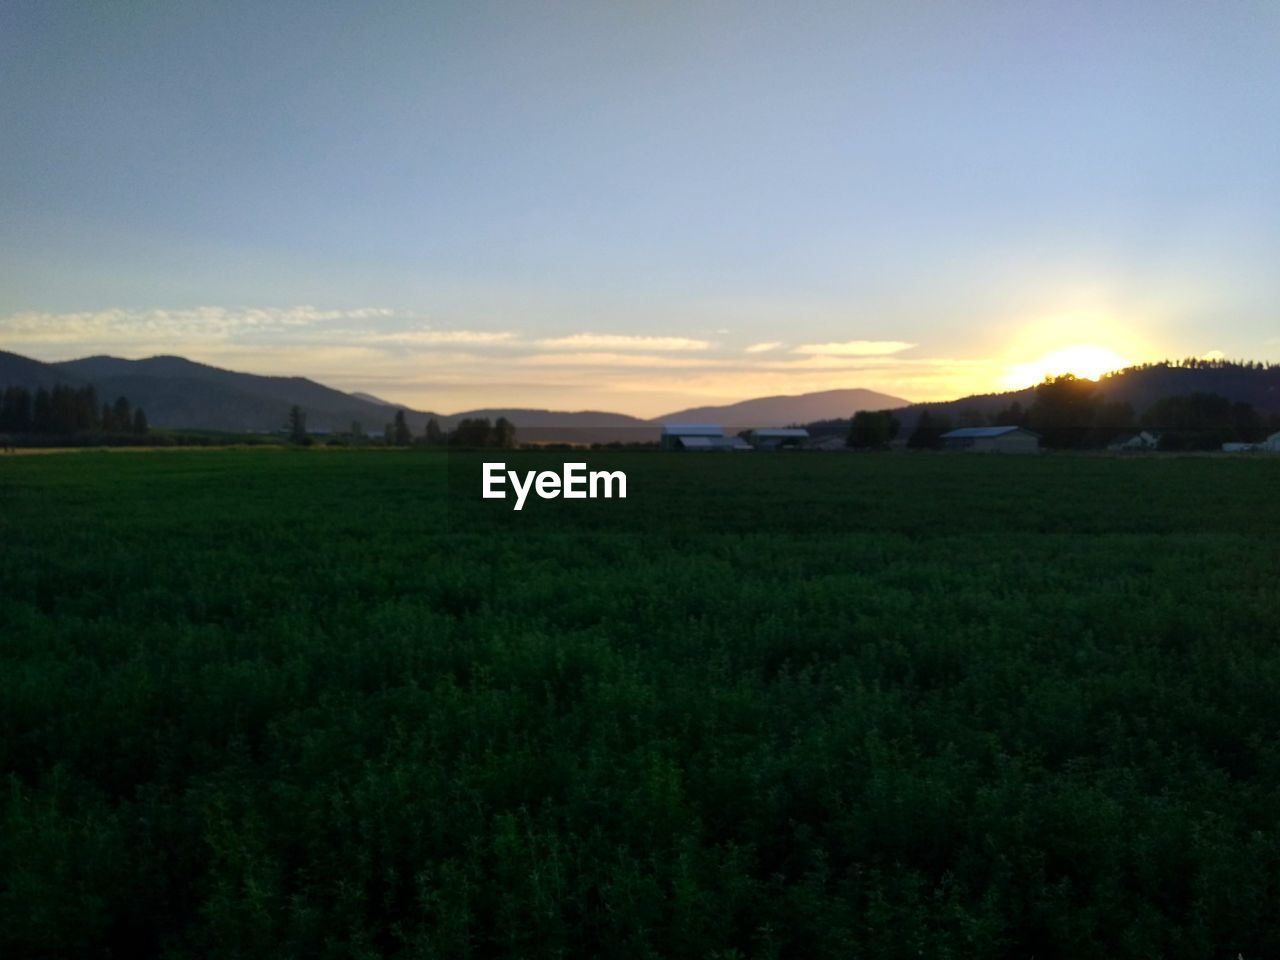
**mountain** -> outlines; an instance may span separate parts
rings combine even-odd
[[[108,400],[121,396],[145,410],[152,426],[242,432],[273,432],[284,428],[291,406],[298,405],[306,411],[308,429],[319,432],[344,431],[357,421],[368,432],[379,433],[393,412],[387,405],[359,398],[301,377],[274,377],[234,372],[172,356],[160,356],[133,361],[105,356],[47,364],[10,354],[0,354],[0,385],[19,384],[32,389],[61,383],[94,385],[100,398]],[[421,431],[429,414],[406,410],[406,417],[415,433]]]
[[[352,391],[350,396],[373,403],[390,407],[394,407],[397,405],[371,394],[359,391]]]
[[[22,385],[33,391],[42,387],[48,389],[60,385],[77,386],[82,385],[77,379],[65,373],[53,365],[38,361],[16,354],[0,351],[0,388],[10,385]]]
[[[910,402],[901,398],[865,389],[839,389],[796,395],[783,395],[752,399],[727,405],[698,407],[682,410],[654,419],[654,423],[711,423],[735,429],[750,427],[783,427],[793,424],[848,417],[861,410],[880,410],[907,406]]]

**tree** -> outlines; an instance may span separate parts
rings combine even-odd
[[[53,422],[52,395],[46,388],[40,386],[35,395],[33,408],[32,431],[38,433],[46,433],[53,432],[54,427]]]
[[[859,411],[853,415],[846,445],[856,449],[884,449],[895,438],[900,428],[900,423],[890,410],[880,411]]]
[[[1040,434],[1045,445],[1052,448],[1078,448],[1088,445],[1095,425],[1099,401],[1094,382],[1078,378],[1069,373],[1056,377],[1048,377],[1035,388],[1035,396],[1027,417],[1029,427]]]
[[[516,430],[514,424],[504,417],[499,417],[494,425],[491,440],[493,446],[504,449],[510,449],[515,447]]]
[[[0,402],[0,431],[24,433],[32,429],[32,412],[31,393],[25,388],[17,385],[7,387]]]
[[[111,433],[115,432],[117,428],[115,418],[114,410],[112,406],[108,404],[103,404],[100,414],[100,427],[104,433]]]
[[[305,444],[308,439],[306,427],[306,416],[301,407],[295,404],[290,408],[288,426],[288,430],[290,441],[297,444]]]
[[[456,446],[473,448],[491,446],[492,427],[488,418],[465,418],[457,424],[450,437],[450,444]]]
[[[142,436],[148,434],[149,430],[149,424],[144,410],[141,407],[135,408],[132,426],[132,432],[136,435]]]
[[[1196,392],[1190,394],[1165,397],[1151,406],[1142,417],[1143,426],[1160,434],[1160,450],[1217,450],[1222,443],[1241,439],[1241,427],[1255,435],[1262,425],[1249,404],[1234,404],[1227,398],[1218,394]]]
[[[993,420],[993,425],[1027,427],[1028,423],[1029,412],[1019,401],[1015,400],[1008,406],[997,412]]]
[[[393,441],[396,446],[407,446],[411,444],[412,440],[412,436],[406,420],[404,410],[397,410],[395,415],[393,429]]]
[[[446,438],[436,418],[431,416],[427,421],[424,434],[425,443],[429,446],[438,446],[443,444]]]
[[[117,398],[113,407],[113,420],[115,425],[115,429],[122,432],[127,431],[132,423],[132,413],[128,399],[124,395]]]
[[[907,447],[917,449],[933,449],[940,448],[942,444],[941,436],[951,429],[949,419],[941,415],[934,415],[926,408],[921,413],[914,430],[908,440]]]

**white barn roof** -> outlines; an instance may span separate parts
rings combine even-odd
[[[665,424],[663,428],[663,434],[667,436],[680,437],[724,437],[724,432],[722,426],[705,424]]]
[[[1036,436],[1034,432],[1018,426],[993,426],[991,427],[973,427],[956,429],[942,435],[942,439],[970,439],[993,438],[1020,431]]]

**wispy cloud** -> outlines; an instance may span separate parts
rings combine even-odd
[[[335,321],[375,321],[393,317],[393,311],[386,308],[368,307],[346,310],[323,310],[307,305],[282,308],[204,306],[185,309],[152,309],[146,310],[112,309],[88,312],[23,312],[0,317],[0,333],[21,344],[85,344],[149,342],[190,338],[211,339],[239,337],[293,331]]]
[[[516,334],[509,331],[437,330],[429,329],[418,329],[382,334],[359,334],[358,339],[363,343],[382,346],[402,346],[483,345],[509,343],[516,339]]]
[[[808,344],[795,347],[792,352],[800,354],[839,356],[879,356],[895,354],[916,346],[914,343],[899,341],[865,340],[853,340],[849,341]]]
[[[537,340],[539,346],[550,349],[624,351],[676,352],[705,350],[711,347],[710,341],[678,337],[667,337],[583,333],[562,337]]]
[[[748,354],[756,354],[768,352],[778,349],[783,345],[781,341],[769,341],[756,343],[746,347],[743,351]]]

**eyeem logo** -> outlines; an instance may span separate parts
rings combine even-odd
[[[484,462],[483,467],[482,494],[483,499],[507,499],[507,493],[503,486],[509,482],[515,494],[514,511],[521,510],[531,490],[541,499],[553,499],[562,496],[566,499],[626,498],[626,475],[621,471],[593,471],[588,474],[586,463],[564,463],[560,474],[550,471],[526,471],[523,478],[515,471],[507,471],[505,462]]]

